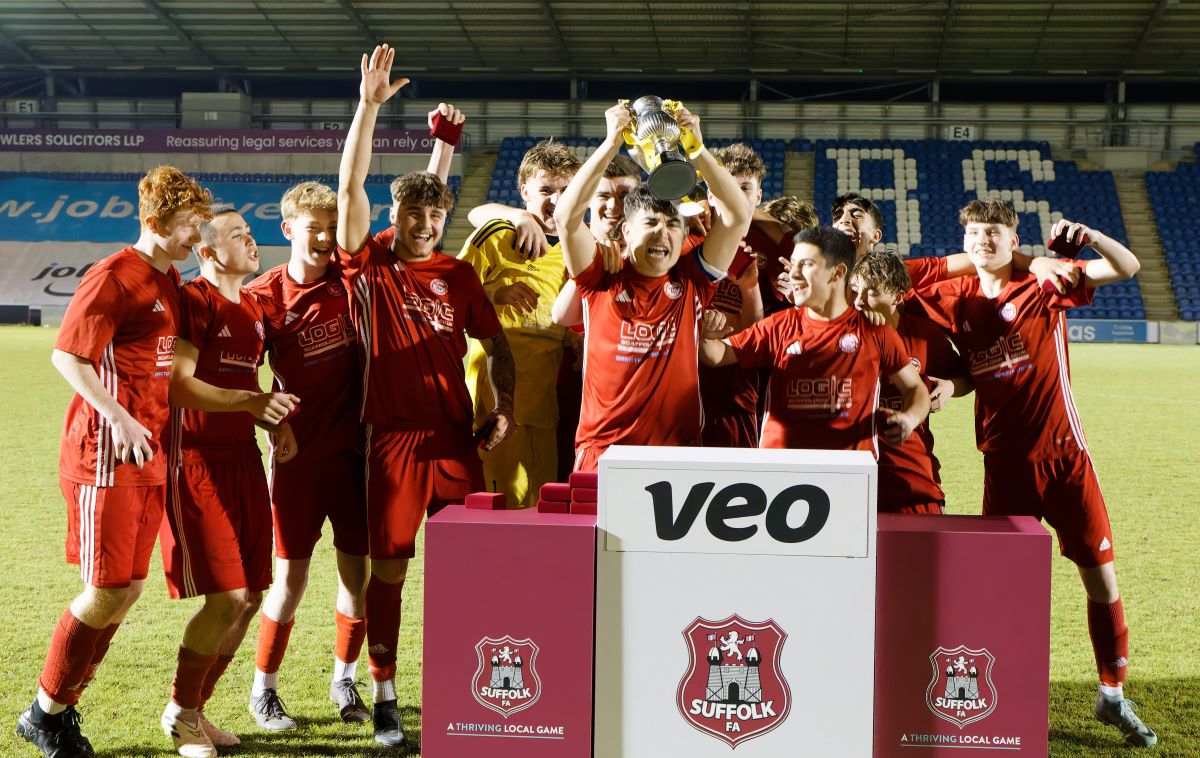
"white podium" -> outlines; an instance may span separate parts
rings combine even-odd
[[[729,756],[735,747],[740,757],[871,756],[875,631],[876,540],[876,463],[868,452],[852,452],[615,446],[600,459],[596,583],[595,756],[637,758]]]

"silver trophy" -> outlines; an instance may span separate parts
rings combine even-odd
[[[649,174],[648,185],[653,195],[664,200],[677,200],[688,195],[695,189],[697,182],[696,170],[680,150],[680,139],[686,135],[668,108],[674,104],[654,96],[642,96],[629,107],[633,120],[625,136],[625,140],[631,147],[630,154]]]

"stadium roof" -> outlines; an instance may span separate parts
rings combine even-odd
[[[344,75],[362,51],[383,40],[398,47],[397,70],[426,78],[581,77],[632,74],[786,79],[861,74],[877,77],[990,76],[1144,77],[1200,79],[1200,3],[1162,0],[1047,2],[1043,0],[871,2],[730,2],[587,0],[496,0],[492,2],[361,0],[0,0],[0,72],[43,70],[80,74],[216,71],[234,76]]]

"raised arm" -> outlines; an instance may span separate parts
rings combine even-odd
[[[435,142],[430,158],[427,171],[437,176],[444,183],[448,182],[453,155],[457,142],[451,143],[439,138]],[[443,119],[454,125],[460,126],[466,119],[463,113],[452,105],[445,103],[439,103],[438,107],[428,113],[428,123],[432,131],[435,115],[440,113]]]
[[[387,45],[379,45],[370,55],[364,54],[361,60],[360,100],[345,142],[339,170],[337,243],[342,249],[352,253],[360,252],[370,231],[370,213],[371,205],[364,186],[371,162],[373,134],[380,106],[410,81],[403,77],[391,83],[390,78],[395,51]]]
[[[268,425],[278,425],[295,407],[299,400],[297,396],[284,392],[257,392],[216,387],[194,377],[199,351],[192,342],[177,338],[170,382],[169,397],[171,404],[178,407],[209,412],[247,412]]]
[[[623,133],[630,122],[629,112],[624,104],[616,104],[605,111],[607,131],[605,139],[578,171],[564,190],[557,204],[554,216],[559,233],[565,265],[569,274],[573,277],[585,271],[593,262],[596,252],[596,241],[584,223],[584,218],[590,202],[598,187],[605,169],[624,143]]]
[[[747,233],[754,209],[737,182],[704,146],[693,159],[704,178],[714,201],[712,224],[707,233],[703,250],[704,259],[710,265],[723,271],[727,270],[742,240]],[[703,144],[700,128],[700,118],[681,106],[675,114],[681,128],[690,129],[698,143]]]
[[[1085,285],[1093,288],[1128,279],[1137,274],[1140,269],[1140,263],[1134,254],[1125,246],[1101,232],[1077,222],[1062,219],[1056,224],[1051,233],[1052,237],[1064,232],[1068,240],[1077,242],[1082,240],[1100,254],[1102,258],[1087,261],[1084,267],[1084,275]]]
[[[153,451],[149,443],[151,432],[133,417],[104,386],[91,362],[85,358],[60,350],[54,349],[51,362],[75,392],[109,423],[114,452],[117,460],[121,462],[133,462],[140,468],[153,457]]]

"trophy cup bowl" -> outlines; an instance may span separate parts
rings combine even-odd
[[[679,150],[681,130],[674,116],[664,109],[664,100],[654,96],[642,96],[630,106],[633,113],[633,136],[641,150],[649,172],[648,186],[655,196],[664,200],[677,200],[691,193],[697,184],[696,171]]]

